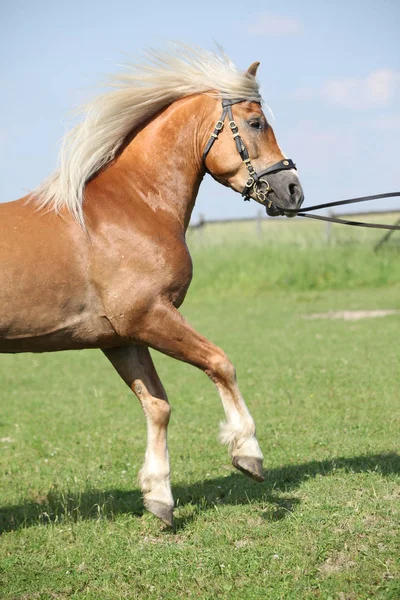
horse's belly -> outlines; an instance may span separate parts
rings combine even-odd
[[[0,326],[0,353],[41,352],[66,350],[71,349],[97,348],[110,347],[116,344],[117,337],[108,320],[104,317],[96,317],[84,315],[78,315],[62,322],[50,329],[36,326],[25,326],[24,330],[18,327],[5,329]]]
[[[67,275],[61,271],[52,273],[48,269],[45,275],[37,278],[18,276],[6,277],[12,271],[4,269],[0,276],[0,352],[49,351],[100,346],[115,334],[109,322],[104,316],[104,310],[97,296],[88,282],[77,270]]]
[[[17,201],[0,207],[0,352],[39,352],[109,345],[115,334],[109,322],[104,316],[104,308],[90,280],[88,254],[89,246],[85,235],[75,223],[66,218],[62,220],[53,214],[37,214],[32,206]]]

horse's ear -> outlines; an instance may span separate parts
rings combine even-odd
[[[256,76],[257,70],[260,64],[260,62],[253,62],[250,66],[247,71],[247,74],[254,77]]]

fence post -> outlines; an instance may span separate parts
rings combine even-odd
[[[328,221],[326,222],[325,231],[325,238],[327,245],[330,245],[331,240],[332,228],[332,223]],[[332,218],[334,217],[334,215],[333,211],[329,211],[328,216]]]
[[[378,241],[379,242],[375,245],[374,250],[376,253],[380,248],[384,244],[388,241],[392,234],[393,234],[394,230],[390,230]],[[399,225],[400,223],[400,219],[398,219],[395,223],[395,225]]]
[[[199,220],[197,226],[199,231],[200,243],[203,247],[204,243],[204,231],[206,222],[205,219],[205,215],[201,213],[199,215]]]
[[[259,210],[257,213],[256,224],[256,232],[257,238],[261,241],[263,236],[262,227],[262,218],[263,214],[262,210]]]

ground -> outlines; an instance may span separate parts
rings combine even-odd
[[[376,598],[397,600],[400,596],[400,523],[399,391],[399,314],[358,320],[304,319],[305,315],[338,311],[400,310],[400,287],[393,249],[376,258],[370,244],[362,248],[369,261],[354,284],[361,249],[322,249],[311,259],[312,249],[284,247],[280,266],[272,260],[279,252],[264,241],[244,248],[212,246],[194,248],[195,282],[182,311],[197,329],[224,348],[236,366],[242,392],[256,421],[259,441],[265,456],[265,482],[257,485],[232,469],[226,448],[217,443],[218,425],[224,414],[213,386],[201,372],[155,353],[154,357],[173,406],[169,435],[173,492],[176,503],[176,530],[170,531],[144,511],[136,479],[145,451],[145,422],[137,402],[99,351],[0,357],[0,448],[2,488],[0,506],[0,586],[2,599],[136,599],[220,598],[232,600],[315,598],[341,600]],[[213,272],[226,262],[218,280]],[[297,272],[308,273],[308,280],[298,279]]]

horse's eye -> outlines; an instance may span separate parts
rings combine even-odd
[[[253,120],[248,121],[249,126],[256,129],[261,129],[262,125],[260,120],[256,119],[251,119]]]

